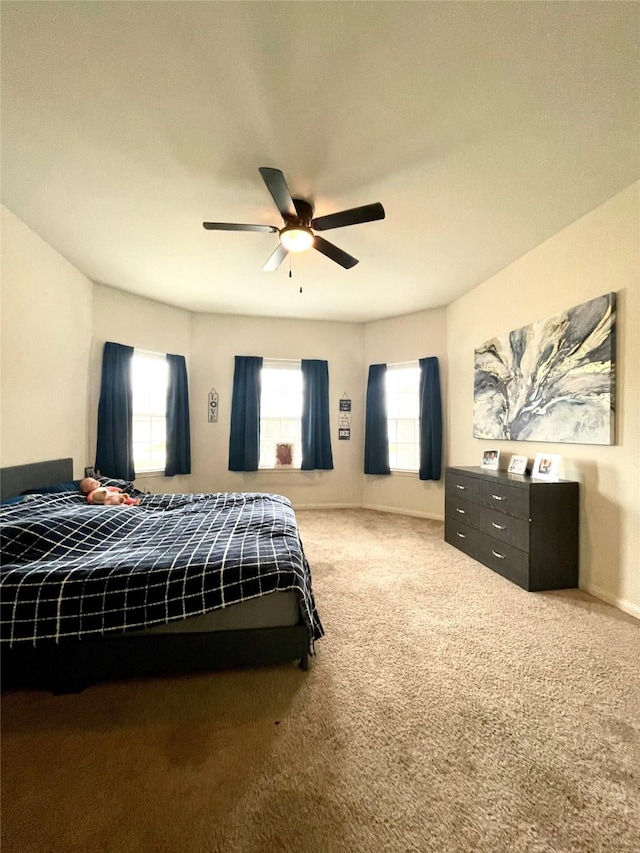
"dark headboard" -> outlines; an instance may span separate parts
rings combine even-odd
[[[73,480],[73,458],[67,458],[3,468],[0,471],[0,499],[3,500],[21,494],[24,490],[40,486],[52,485]]]

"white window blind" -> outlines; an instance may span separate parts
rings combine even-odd
[[[166,463],[166,413],[168,378],[168,366],[165,354],[149,352],[135,349],[132,362],[133,410],[133,442],[134,464],[136,473],[164,470]]]
[[[277,361],[264,359],[261,375],[261,385],[260,449],[259,468],[300,468],[301,462],[302,371],[300,361]]]

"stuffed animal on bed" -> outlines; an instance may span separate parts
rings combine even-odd
[[[80,490],[87,495],[87,500],[89,504],[104,505],[139,505],[140,501],[139,499],[131,497],[118,488],[113,486],[101,486],[98,480],[89,476],[80,481]]]
[[[100,487],[90,492],[87,496],[88,503],[98,505],[139,505],[140,501],[138,498],[133,498],[114,487]]]

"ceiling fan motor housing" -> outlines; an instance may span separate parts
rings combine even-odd
[[[292,198],[298,216],[297,220],[292,220],[287,222],[286,225],[294,224],[298,224],[309,227],[312,219],[314,209],[312,204],[303,199]]]

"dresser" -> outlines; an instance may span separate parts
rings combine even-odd
[[[535,591],[577,587],[579,571],[578,506],[579,483],[570,481],[549,482],[518,475],[476,467],[447,467],[445,473],[445,541],[526,590]]]

